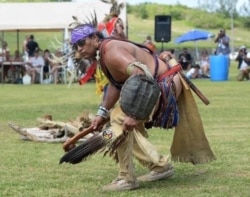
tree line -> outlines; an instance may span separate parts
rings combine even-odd
[[[198,8],[190,8],[181,4],[177,3],[177,5],[160,5],[155,3],[151,3],[147,2],[136,5],[131,5],[127,4],[127,12],[134,14],[138,17],[142,19],[154,19],[154,15],[171,15],[172,20],[183,20],[188,22],[189,24],[198,28],[212,29],[225,28],[225,29],[232,28],[232,22],[234,27],[239,27],[243,28],[250,29],[250,0],[242,5],[238,10],[236,6],[239,0],[198,0]]]

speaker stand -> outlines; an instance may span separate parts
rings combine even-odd
[[[161,45],[161,52],[165,51],[164,50],[164,42],[162,40]]]

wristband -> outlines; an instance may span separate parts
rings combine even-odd
[[[99,116],[100,116],[106,119],[107,117],[108,119],[109,113],[109,109],[108,111],[105,107],[101,106],[100,106],[98,110],[96,115]]]

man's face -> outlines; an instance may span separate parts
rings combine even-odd
[[[245,54],[246,53],[246,49],[244,48],[239,51],[241,55]]]
[[[90,37],[92,38],[87,38],[83,40],[79,40],[75,45],[77,52],[80,54],[81,58],[87,59],[91,59],[95,57],[96,53],[96,49],[97,50],[94,45],[94,37]]]
[[[39,56],[39,51],[35,51],[34,56],[37,57]]]
[[[225,31],[224,30],[220,30],[220,34],[221,36],[225,36]]]

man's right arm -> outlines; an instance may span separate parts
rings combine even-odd
[[[114,106],[118,100],[120,95],[120,91],[114,86],[111,84],[109,84],[106,92],[103,93],[105,94],[104,96],[102,104],[100,105],[96,115],[92,122],[91,126],[95,129],[101,128],[105,122],[105,118],[106,120],[109,116],[109,112]]]
[[[216,44],[218,42],[221,36],[220,37],[220,33],[219,33],[214,41]]]
[[[109,83],[107,89],[107,91],[105,93],[104,100],[103,98],[102,106],[109,110],[114,107],[114,106],[118,100],[120,95],[120,90],[116,88],[113,84]]]

